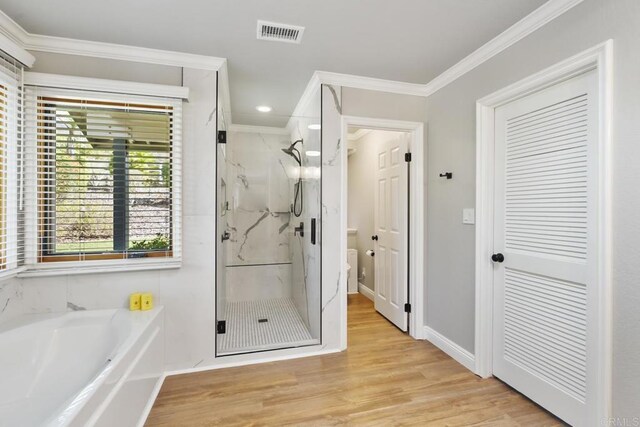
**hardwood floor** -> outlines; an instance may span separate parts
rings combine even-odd
[[[147,421],[146,426],[196,426],[369,425],[408,425],[467,426],[471,425],[512,426],[545,426],[562,425],[558,420],[515,391],[495,379],[480,379],[428,342],[414,340],[397,329],[375,311],[371,302],[362,295],[349,296],[348,329],[348,350],[343,353],[167,377]]]

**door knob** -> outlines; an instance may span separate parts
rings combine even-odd
[[[373,235],[371,238],[372,240],[377,241],[378,241],[378,237],[377,235]]]
[[[503,254],[501,253],[496,253],[498,254],[494,254],[490,257],[493,262],[502,263],[504,260],[505,259]]]

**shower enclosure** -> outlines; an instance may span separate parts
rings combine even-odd
[[[216,298],[216,354],[220,356],[321,344],[320,232],[321,216],[320,188],[321,176],[320,91],[302,115],[290,118],[286,127],[226,132],[226,141],[218,140],[217,188],[218,228]],[[224,117],[219,122],[219,130],[225,130]]]

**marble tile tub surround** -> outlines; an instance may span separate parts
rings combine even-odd
[[[68,275],[15,279],[0,283],[0,311],[6,303],[6,317],[25,313],[58,312],[73,310],[127,307],[128,295],[135,291],[145,290],[154,293],[156,305],[165,306],[165,360],[167,370],[189,368],[207,359],[213,360],[215,331],[215,302],[214,298],[216,229],[215,224],[215,198],[210,187],[215,183],[216,81],[216,72],[184,68],[184,85],[190,87],[190,101],[183,105],[183,221],[182,239],[183,253],[182,267],[178,269],[109,273]],[[0,320],[4,322],[4,313]]]
[[[10,320],[18,316],[23,313],[22,303],[23,299],[22,290],[19,279],[13,278],[0,282],[0,324]]]

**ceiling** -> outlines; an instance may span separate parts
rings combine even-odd
[[[186,52],[228,58],[233,123],[284,127],[314,70],[320,70],[415,83],[427,82],[543,4],[546,0],[374,0],[358,1],[336,0],[180,0],[116,0],[102,1],[80,0],[0,0],[0,9],[31,33]],[[256,23],[257,19],[306,26],[301,45],[256,40]],[[256,105],[268,105],[274,107],[271,113],[257,113]]]

